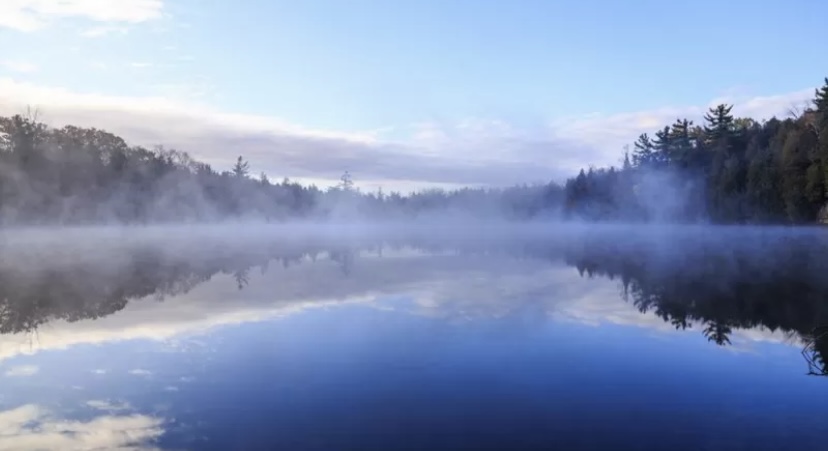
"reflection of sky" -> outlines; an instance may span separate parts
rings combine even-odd
[[[132,301],[122,312],[93,321],[47,323],[35,336],[0,336],[3,387],[0,391],[0,449],[21,438],[63,449],[125,446],[139,442],[196,447],[251,449],[263,443],[278,443],[289,449],[401,448],[397,434],[405,433],[409,449],[427,449],[437,442],[455,450],[460,443],[510,448],[518,444],[609,446],[619,440],[641,444],[641,449],[727,447],[726,439],[751,442],[751,449],[786,449],[791,444],[816,446],[826,381],[803,376],[804,364],[797,348],[779,343],[771,333],[743,332],[742,341],[751,352],[732,353],[708,343],[699,331],[676,333],[658,317],[642,315],[621,300],[614,281],[581,279],[575,270],[546,263],[451,256],[402,255],[359,259],[347,278],[334,263],[319,261],[285,269],[272,267],[264,276],[251,270],[250,284],[240,292],[231,277],[218,277],[177,299]],[[58,431],[74,431],[72,444]]]

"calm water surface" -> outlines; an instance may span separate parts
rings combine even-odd
[[[126,240],[117,236],[104,240],[5,238],[0,271],[0,449],[111,449],[119,447],[178,449],[390,450],[521,449],[749,450],[826,449],[828,386],[823,357],[828,351],[828,244],[821,231],[707,229],[653,230],[610,228],[562,233],[474,232],[381,235],[226,239],[215,235]]]

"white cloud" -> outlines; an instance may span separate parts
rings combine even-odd
[[[402,186],[505,185],[516,183],[555,180],[562,181],[587,165],[601,166],[620,163],[623,145],[632,143],[641,132],[650,132],[681,117],[699,120],[708,105],[667,108],[658,110],[562,119],[530,127],[513,124],[505,120],[479,119],[442,123],[432,122],[379,130],[337,131],[306,128],[274,117],[224,112],[192,100],[204,98],[212,91],[211,85],[195,84],[158,85],[159,97],[127,97],[85,93],[0,78],[0,114],[19,113],[27,104],[39,107],[47,122],[57,125],[71,124],[101,128],[120,135],[133,144],[149,146],[159,144],[185,151],[219,169],[229,168],[240,153],[248,159],[256,172],[261,170],[276,178],[286,176],[299,180],[310,180],[334,183],[345,169],[351,171],[360,185],[396,189]],[[726,100],[736,102],[735,113],[760,118],[785,115],[789,107],[811,97],[814,90],[808,89],[776,96],[715,99],[711,103]],[[173,101],[176,96],[190,100]]]
[[[129,374],[139,376],[151,376],[153,373],[151,371],[144,369],[133,369],[129,371]]]
[[[163,434],[163,420],[145,415],[108,415],[96,417],[85,422],[61,418],[46,409],[37,405],[29,404],[10,410],[0,412],[0,450],[43,449],[88,450],[113,449],[155,449],[151,444]]]
[[[0,3],[0,26],[24,32],[31,32],[45,27],[55,20],[69,18],[77,18],[106,23],[140,23],[162,17],[163,5],[163,0],[120,0],[116,1],[106,0],[5,0]]]
[[[5,373],[5,376],[10,377],[25,377],[34,375],[39,372],[39,367],[31,365],[25,365],[23,366],[17,366],[9,368]]]
[[[0,62],[0,66],[10,71],[21,73],[32,73],[38,71],[38,66],[32,63],[24,61],[15,61],[8,60]]]
[[[130,62],[129,65],[130,67],[135,68],[141,69],[144,68],[149,68],[153,66],[153,64],[149,62]]]
[[[108,371],[105,369],[96,369],[91,371],[93,372],[91,373],[98,375],[102,375],[107,374]]]
[[[605,157],[592,162],[597,165],[615,164],[621,155],[621,150],[625,144],[631,144],[642,133],[648,133],[652,136],[654,132],[680,118],[693,120],[696,124],[703,125],[703,116],[710,107],[723,103],[734,105],[733,114],[737,116],[750,117],[759,120],[787,116],[788,110],[795,105],[799,106],[813,98],[814,89],[810,88],[789,93],[771,96],[757,96],[725,97],[714,99],[703,105],[674,108],[664,108],[652,111],[642,111],[611,115],[594,115],[584,118],[557,121],[551,125],[564,136],[571,136],[590,148],[605,149],[611,153]]]

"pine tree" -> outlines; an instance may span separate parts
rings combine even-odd
[[[629,172],[632,168],[632,167],[629,156],[629,152],[625,150],[622,170],[625,172]]]
[[[815,91],[815,98],[813,101],[815,111],[817,114],[817,118],[818,128],[821,129],[828,123],[828,77],[824,79],[825,84],[823,86]]]
[[[653,142],[655,153],[655,158],[658,167],[662,168],[667,165],[670,164],[673,159],[674,149],[674,145],[673,138],[671,134],[669,125],[664,127],[664,128],[656,132]]]
[[[687,169],[694,165],[694,161],[695,139],[692,133],[693,122],[686,119],[678,119],[671,125],[669,133],[672,147],[672,154],[671,158],[676,166],[682,169]]]
[[[817,135],[818,143],[817,153],[822,165],[822,186],[828,185],[828,77],[826,77],[824,85],[815,91],[815,99],[813,100],[815,121],[814,127]]]
[[[782,197],[782,186],[780,166],[781,145],[774,145],[774,138],[777,134],[781,125],[780,120],[773,119],[762,126],[752,137],[747,148],[747,156],[749,163],[746,179],[746,191],[750,207],[749,218],[752,222],[767,223],[774,223],[783,221],[786,217],[785,210],[785,203]]]
[[[354,183],[350,174],[347,170],[346,170],[340,178],[340,187],[343,191],[350,192],[353,188]]]
[[[797,223],[809,222],[814,220],[820,204],[814,202],[814,188],[812,163],[809,158],[809,154],[816,145],[816,136],[812,129],[806,127],[800,122],[795,122],[780,131],[785,134],[782,157],[783,193],[787,214],[790,221]]]
[[[249,163],[244,160],[242,156],[239,156],[236,163],[233,168],[232,171],[235,176],[239,178],[244,178],[248,176],[249,172]]]
[[[740,208],[739,189],[739,179],[737,170],[739,163],[732,153],[732,142],[734,118],[731,114],[732,106],[722,104],[710,109],[704,116],[706,124],[704,125],[705,143],[711,154],[711,167],[708,176],[707,196],[709,208],[709,212],[714,220],[722,222],[730,222],[736,220],[741,215],[736,211]]]
[[[635,149],[633,152],[633,162],[635,166],[647,166],[651,165],[655,162],[654,151],[654,145],[647,133],[645,133],[640,135],[634,145]]]
[[[721,104],[711,109],[703,116],[707,124],[704,128],[706,134],[709,140],[713,142],[719,142],[730,137],[734,127],[734,118],[731,113],[732,105]]]

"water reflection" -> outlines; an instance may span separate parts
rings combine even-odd
[[[805,344],[809,358],[809,374],[825,374],[824,333],[828,324],[828,280],[823,275],[828,267],[826,239],[814,233],[786,234],[777,232],[730,236],[728,241],[709,235],[689,236],[666,251],[664,242],[640,236],[629,236],[620,241],[596,237],[574,252],[567,252],[567,262],[577,267],[581,274],[588,277],[607,277],[621,281],[623,299],[633,304],[642,314],[652,312],[677,329],[686,329],[694,324],[699,326],[707,339],[718,345],[729,345],[734,330],[760,329],[780,332],[790,339]]]
[[[822,326],[814,329],[812,333],[803,336],[804,346],[802,353],[806,360],[808,367],[808,375],[828,376],[828,367],[826,367],[826,356],[828,356],[828,326]]]
[[[30,404],[0,412],[0,449],[47,449],[52,450],[135,449],[158,439],[164,433],[162,419],[140,414],[120,414],[109,411],[114,410],[106,402],[89,402],[89,409],[106,412],[94,414],[89,418],[82,420],[63,418],[40,406]]]
[[[509,427],[528,434],[541,426],[565,437],[569,429],[588,421],[619,424],[620,417],[602,401],[645,413],[669,383],[650,375],[652,362],[672,361],[624,329],[596,328],[590,333],[582,325],[608,325],[704,336],[704,347],[744,351],[750,343],[781,343],[796,353],[803,374],[825,375],[828,344],[826,241],[817,231],[720,230],[714,235],[703,229],[649,230],[599,228],[561,233],[374,235],[343,239],[225,238],[121,240],[105,245],[71,241],[43,250],[24,241],[8,243],[0,254],[0,362],[7,391],[0,391],[0,448],[84,449],[151,446],[205,448],[206,430],[231,420],[233,432],[209,438],[214,449],[242,446],[229,438],[269,428],[240,410],[236,403],[268,399],[283,407],[255,413],[313,437],[311,418],[324,412],[342,435],[364,423],[403,416],[381,397],[413,409],[405,414],[427,436],[435,428],[433,407],[420,400],[451,399],[461,403],[457,410],[440,406],[450,416],[491,408],[491,418],[475,416],[476,428],[501,416],[518,415],[525,423]],[[754,399],[733,384],[731,412],[735,419],[749,414]],[[700,414],[712,407],[694,404],[692,386],[670,394],[671,401]],[[751,387],[773,387],[769,380],[799,371],[789,366],[764,364],[768,385],[756,379]],[[596,352],[627,341],[635,344],[622,356]],[[689,361],[694,358],[683,343],[668,351]],[[639,400],[624,392],[638,393],[644,379],[651,390]],[[525,442],[547,446],[548,436],[531,436]],[[514,436],[491,437],[493,443],[512,443]],[[487,338],[477,329],[490,326],[497,339]],[[305,317],[299,313],[334,311],[338,314]],[[727,375],[718,373],[710,379],[726,385]],[[464,326],[447,330],[431,320]],[[413,319],[380,315],[389,310]],[[631,433],[639,427],[624,423],[625,434]],[[557,407],[537,401],[547,395]],[[628,437],[608,429],[606,437]],[[647,413],[647,421],[660,421],[657,414]],[[819,407],[802,406],[802,416]],[[355,404],[365,411],[344,412]],[[254,444],[273,443],[269,435]],[[60,368],[59,375],[41,368]]]
[[[282,269],[265,283],[270,303],[282,309],[300,305],[351,300],[382,292],[390,295],[419,290],[419,314],[501,316],[568,288],[561,271],[560,263],[576,268],[582,277],[619,280],[620,299],[632,304],[642,315],[651,312],[677,329],[698,328],[712,344],[729,345],[734,331],[762,330],[782,334],[786,340],[802,344],[812,374],[825,374],[826,328],[828,324],[828,278],[822,277],[828,267],[826,240],[813,233],[787,233],[776,230],[707,232],[686,231],[665,236],[626,229],[610,229],[539,240],[535,237],[442,239],[432,237],[354,240],[287,243],[280,241],[213,242],[208,246],[184,241],[172,246],[125,245],[83,256],[64,248],[63,254],[72,258],[38,257],[18,247],[0,257],[0,334],[34,333],[41,325],[58,320],[69,323],[106,317],[124,309],[129,302],[151,302],[184,295],[218,275],[231,275],[238,290],[249,289],[251,270],[265,276],[274,264]],[[201,293],[201,301],[227,293]],[[225,312],[232,312],[235,306],[227,306]]]

